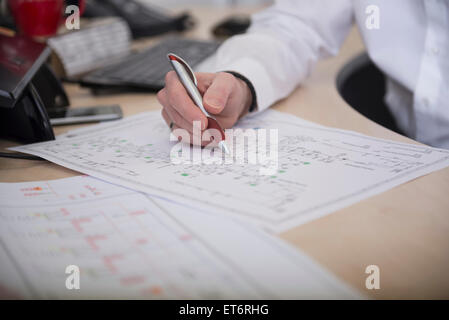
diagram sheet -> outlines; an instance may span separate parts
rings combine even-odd
[[[248,140],[238,139],[239,135],[245,137],[246,128],[253,132],[267,132],[267,142],[271,141],[271,129],[277,130],[277,156],[275,166],[265,167],[276,170],[267,175],[263,163],[238,162],[228,163],[173,163],[173,148],[179,144],[169,141],[170,132],[158,111],[139,114],[113,123],[105,123],[79,130],[53,141],[12,148],[14,150],[39,156],[58,164],[101,179],[153,195],[172,199],[197,209],[238,216],[274,232],[280,232],[324,215],[401,184],[449,165],[449,151],[420,145],[408,144],[374,138],[353,132],[316,125],[293,116],[270,110],[245,118],[236,126],[242,129],[229,143]],[[236,159],[240,156],[235,152],[230,156]],[[257,147],[257,159],[262,158]]]
[[[239,223],[235,220],[197,212],[163,200],[154,200],[144,194],[120,187],[86,176],[59,180],[19,183],[0,183],[0,286],[11,289],[15,296],[29,298],[59,298],[196,299],[246,299],[337,298],[348,299],[360,297],[355,292],[297,250],[264,232],[254,227]],[[66,285],[69,275],[66,271],[67,266],[76,266],[79,270],[79,289],[69,290]]]

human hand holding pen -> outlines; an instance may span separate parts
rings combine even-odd
[[[248,87],[245,82],[228,73],[222,72],[218,73],[195,73],[197,80],[197,86],[200,93],[203,97],[203,105],[207,112],[214,116],[223,129],[230,128],[243,116],[247,113],[252,102],[252,96]],[[157,98],[163,107],[162,115],[169,127],[173,122],[172,129],[182,128],[188,131],[191,137],[191,143],[197,140],[193,139],[193,121],[201,121],[201,131],[208,129],[208,119],[195,104],[190,97],[174,71],[169,71],[166,76],[164,88],[158,92]],[[202,141],[202,145],[206,145],[210,143]]]

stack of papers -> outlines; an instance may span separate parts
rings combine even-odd
[[[142,113],[119,121],[92,126],[70,132],[53,141],[17,147],[11,150],[32,154],[91,176],[51,181],[0,185],[0,214],[1,244],[0,257],[9,257],[2,264],[0,275],[2,282],[22,295],[44,298],[64,297],[73,298],[190,298],[203,299],[236,298],[254,299],[301,298],[360,298],[360,296],[297,250],[261,231],[281,232],[449,165],[449,151],[423,146],[378,139],[353,132],[321,126],[275,111],[270,110],[245,118],[237,124],[238,129],[226,140],[232,151],[230,157],[212,149],[194,148],[170,141],[170,132],[158,112]],[[81,290],[67,290],[64,285],[67,276],[64,271],[67,265],[79,265],[81,272]],[[247,140],[255,137],[265,142],[255,145]],[[248,155],[238,152],[242,146],[247,146]],[[180,158],[186,152],[192,157]]]

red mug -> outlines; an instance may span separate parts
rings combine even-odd
[[[13,16],[20,33],[30,37],[46,37],[55,35],[60,25],[64,22],[63,17],[65,2],[64,0],[8,0],[9,7]],[[79,1],[81,12],[85,1]]]

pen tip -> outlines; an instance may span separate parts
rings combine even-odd
[[[225,142],[226,141],[221,141],[220,140],[219,145],[222,151],[226,153],[226,154],[230,154],[230,152]]]

